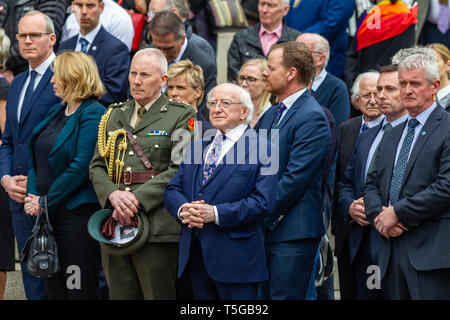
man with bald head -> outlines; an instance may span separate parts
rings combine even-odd
[[[90,165],[90,178],[102,207],[112,208],[112,219],[128,227],[136,215],[146,215],[152,227],[143,246],[123,255],[114,255],[102,248],[102,259],[111,299],[176,299],[175,287],[179,228],[177,224],[164,208],[163,201],[164,188],[176,172],[178,167],[171,157],[172,150],[190,141],[172,141],[171,137],[177,129],[182,129],[188,133],[192,133],[194,128],[188,124],[195,122],[195,113],[192,108],[182,103],[171,101],[160,92],[167,79],[167,61],[163,53],[152,47],[137,52],[133,58],[129,75],[130,91],[133,99],[126,102],[113,104],[99,126],[104,129],[105,139],[99,139],[97,147]],[[99,151],[106,149],[105,138],[115,146],[115,155],[121,154],[122,168],[114,166],[112,176],[104,160],[115,161]],[[115,145],[112,132],[120,133],[122,129],[126,132],[119,136]],[[121,151],[119,142],[126,138],[126,150]]]
[[[253,300],[257,298],[258,283],[268,278],[264,242],[264,218],[274,209],[277,186],[276,172],[264,172],[267,166],[266,157],[256,150],[269,147],[269,143],[249,127],[253,112],[253,105],[249,94],[245,89],[233,84],[221,84],[214,88],[207,97],[207,104],[210,114],[210,121],[217,131],[212,141],[194,141],[191,146],[172,181],[167,186],[164,199],[167,209],[182,226],[179,257],[178,277],[185,275],[190,277],[194,299]],[[199,150],[204,152],[192,152]]]

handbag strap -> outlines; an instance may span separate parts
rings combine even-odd
[[[39,200],[39,206],[38,215],[39,223],[43,226],[48,228],[51,233],[53,230],[49,220],[48,211],[47,199],[47,195],[43,195],[45,196],[41,196]],[[45,220],[43,218],[41,221],[41,216],[44,216]]]

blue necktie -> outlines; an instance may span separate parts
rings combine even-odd
[[[403,178],[404,172],[406,168],[408,160],[409,153],[411,148],[414,137],[415,131],[415,127],[419,124],[418,120],[414,118],[409,120],[408,125],[408,130],[404,141],[403,142],[394,170],[391,182],[390,191],[389,197],[391,204],[395,204],[398,200],[401,185]]]
[[[203,171],[202,185],[204,185],[214,172],[217,166],[222,147],[222,142],[225,140],[226,136],[221,134],[214,139],[213,146],[210,153],[208,154],[206,159],[205,164]]]
[[[30,74],[30,80],[26,90],[22,104],[21,113],[23,112],[25,106],[29,104],[34,90],[35,81],[37,73],[35,70],[32,70]],[[18,114],[18,119],[20,123],[20,118],[21,114]]]
[[[364,123],[361,129],[361,132],[363,132],[369,129],[369,125],[368,127],[367,123]]]
[[[276,111],[276,115],[272,124],[272,129],[276,127],[277,126],[280,119],[283,113],[286,109],[287,107],[281,102],[279,102],[278,105],[278,107]]]
[[[79,40],[81,45],[81,52],[85,53],[87,52],[87,48],[89,43],[86,39],[83,38],[79,38],[81,39]]]

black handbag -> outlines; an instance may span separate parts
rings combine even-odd
[[[21,252],[20,262],[26,264],[28,273],[36,277],[50,277],[59,271],[59,261],[57,247],[52,228],[48,217],[47,200],[47,196],[42,196],[40,197],[38,214],[35,225],[32,230],[32,234],[28,239],[24,247]]]

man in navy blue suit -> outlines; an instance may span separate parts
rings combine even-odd
[[[194,141],[191,146],[173,179],[166,187],[164,199],[165,205],[172,216],[183,225],[180,238],[178,278],[185,273],[191,280],[194,299],[237,299],[244,300],[257,298],[258,283],[268,278],[264,242],[264,218],[274,209],[277,184],[277,170],[269,167],[267,152],[271,145],[248,126],[252,118],[253,106],[249,93],[245,90],[233,84],[221,84],[213,89],[207,99],[207,105],[210,112],[210,120],[213,126],[218,129],[212,142],[208,139]]]
[[[44,14],[38,11],[30,11],[19,21],[17,38],[22,57],[28,61],[29,67],[27,71],[18,75],[13,81],[8,94],[6,110],[7,114],[6,124],[0,149],[0,173],[1,183],[10,197],[10,207],[18,249],[21,251],[35,223],[35,218],[25,214],[23,206],[26,193],[27,176],[29,159],[28,154],[29,140],[33,130],[38,123],[43,120],[49,108],[60,101],[55,95],[50,80],[53,75],[50,66],[54,59],[53,46],[56,41],[52,20]],[[26,270],[26,266],[21,264],[22,274],[26,297],[31,300],[46,299],[47,295],[43,279],[32,277]]]
[[[371,288],[367,286],[368,277],[372,275],[369,267],[378,264],[379,233],[367,222],[362,193],[367,174],[373,169],[374,159],[378,150],[378,146],[385,132],[405,121],[407,111],[401,100],[397,66],[390,65],[381,68],[377,84],[377,102],[385,118],[379,125],[367,130],[361,134],[356,144],[343,179],[339,183],[338,190],[340,210],[349,226],[350,232],[349,249],[351,266],[355,281],[356,298],[362,300],[387,298],[381,286]]]
[[[100,101],[103,105],[107,106],[115,102],[119,102],[123,101],[127,98],[128,88],[128,76],[130,64],[130,56],[128,48],[124,43],[106,31],[100,23],[100,14],[103,12],[104,4],[102,0],[74,0],[72,3],[72,9],[80,26],[80,33],[77,35],[63,42],[59,46],[58,51],[67,50],[81,51],[90,55],[95,59],[101,79],[106,89],[107,93],[101,97]]]
[[[270,136],[276,135],[279,139],[279,157],[278,188],[275,211],[265,221],[267,232],[267,247],[269,274],[268,285],[263,285],[263,297],[273,299],[304,299],[313,268],[314,260],[320,239],[325,233],[323,218],[323,200],[321,195],[322,175],[325,164],[325,158],[331,144],[331,133],[328,121],[321,107],[308,91],[307,87],[315,72],[314,61],[310,50],[302,43],[292,41],[274,45],[268,57],[268,67],[263,73],[266,78],[266,89],[276,95],[280,103],[268,110],[256,126],[262,134],[262,129],[271,130]]]

